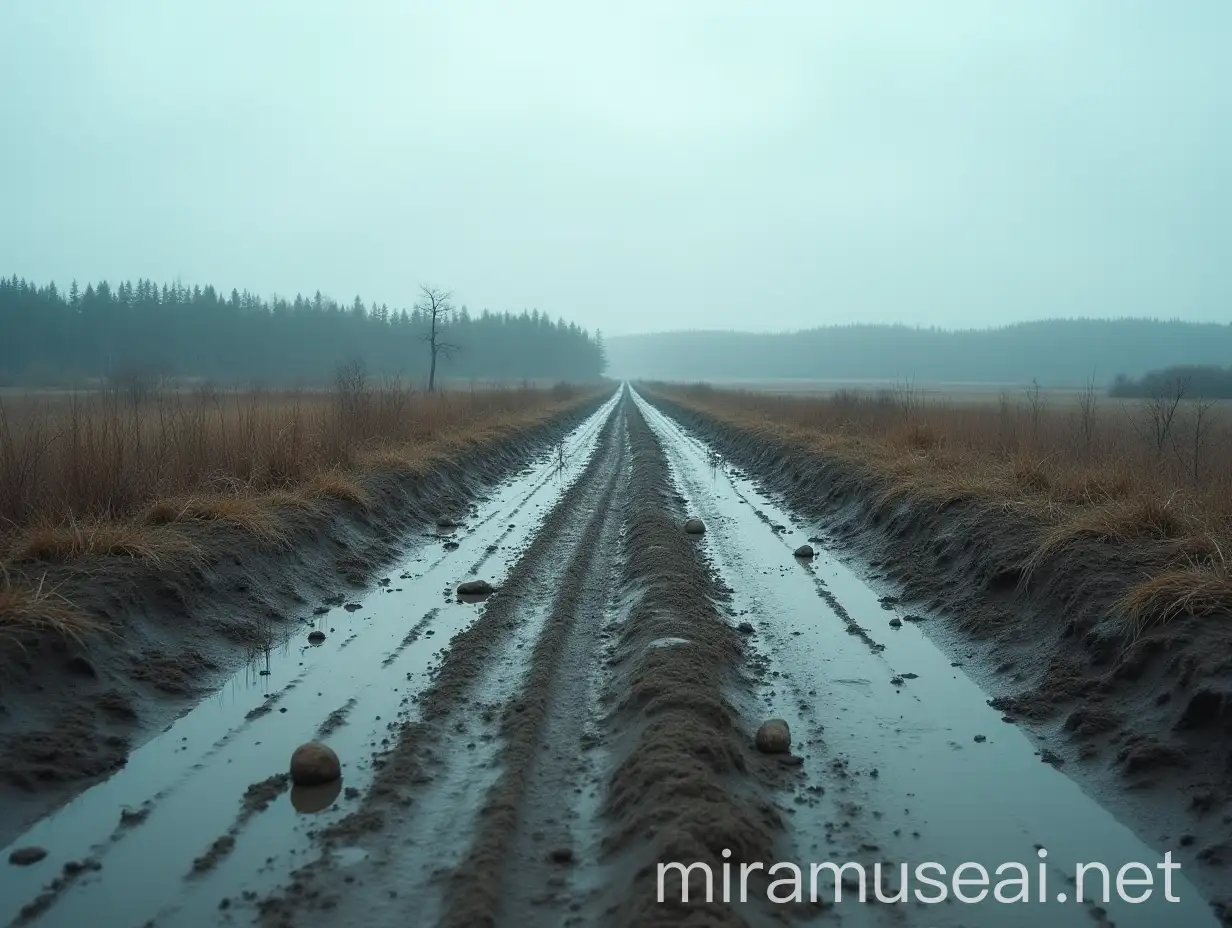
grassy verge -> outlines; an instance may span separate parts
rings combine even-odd
[[[49,570],[105,571],[108,558],[138,559],[155,570],[198,562],[204,557],[203,540],[214,526],[240,531],[264,548],[277,549],[291,544],[296,516],[324,513],[332,503],[368,507],[372,479],[384,475],[421,476],[466,454],[558,416],[594,397],[598,388],[504,389],[426,394],[394,384],[373,384],[351,375],[330,392],[159,393],[147,396],[107,392],[35,396],[0,402],[0,638],[53,629],[73,638],[94,628],[93,619],[46,585]]]
[[[928,401],[907,388],[864,395],[848,391],[827,396],[801,397],[657,384],[647,390],[759,439],[810,453],[860,476],[883,509],[901,501],[939,508],[962,502],[1000,512],[1030,539],[1030,555],[1015,567],[1026,583],[1038,568],[1058,563],[1081,544],[1098,541],[1146,566],[1114,605],[1134,634],[1184,615],[1232,613],[1232,456],[1221,408],[1195,400],[1123,402],[1101,401],[1091,392],[1080,402],[1051,408],[1036,390],[982,404]]]

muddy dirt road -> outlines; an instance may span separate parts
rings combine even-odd
[[[494,488],[457,527],[409,540],[405,560],[363,598],[329,608],[315,623],[326,640],[309,646],[307,632],[246,670],[131,756],[125,768],[37,824],[1,853],[41,846],[48,856],[30,865],[0,868],[0,921],[53,926],[363,925],[367,926],[766,925],[794,922],[861,926],[1216,925],[1217,920],[1183,873],[1171,873],[1172,902],[1163,901],[1162,847],[1148,847],[1051,765],[921,630],[929,617],[903,614],[830,553],[812,525],[795,520],[704,444],[626,388],[525,473]],[[657,862],[711,863],[721,900],[723,863],[786,861],[802,867],[806,900],[811,863],[864,864],[884,864],[883,893],[895,896],[902,863],[911,868],[908,902],[859,904],[851,871],[837,903],[831,876],[818,878],[824,903],[770,903],[765,875],[753,873],[747,902],[688,905],[655,902]],[[920,903],[913,869],[934,861],[950,873],[969,860],[989,870],[1017,861],[1027,869],[1031,902]],[[1075,901],[1075,863],[1101,862],[1113,873],[1130,861],[1153,867],[1155,892],[1146,903]],[[283,772],[294,747],[315,737],[334,747],[344,763],[341,782],[308,790],[289,787]],[[793,738],[790,754],[762,754],[752,734],[767,717],[787,720]],[[458,597],[457,583],[478,577],[499,588],[491,597]],[[792,552],[811,538],[818,557],[797,559]],[[688,516],[704,520],[704,535],[682,530]],[[1099,877],[1088,872],[1087,897],[1102,896]]]

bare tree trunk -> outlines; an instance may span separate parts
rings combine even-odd
[[[434,392],[435,377],[437,361],[437,349],[433,343],[431,350],[430,370],[428,386],[428,393]]]

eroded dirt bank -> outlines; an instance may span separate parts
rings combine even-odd
[[[423,477],[391,472],[360,477],[364,501],[324,498],[311,507],[290,506],[282,514],[283,530],[276,540],[217,523],[182,528],[195,552],[169,560],[102,557],[69,565],[31,563],[23,568],[95,619],[100,629],[73,643],[52,632],[0,640],[0,841],[6,844],[19,828],[124,764],[130,752],[247,661],[258,660],[313,617],[350,600],[401,553],[407,533],[445,516],[462,517],[488,485],[513,472],[596,410],[606,397],[597,395],[556,417],[521,431],[505,429],[467,447]]]
[[[992,705],[1033,735],[1045,760],[1059,767],[1157,847],[1170,848],[1195,883],[1210,893],[1218,913],[1232,923],[1232,794],[1232,635],[1227,616],[1179,617],[1134,639],[1111,604],[1152,562],[1104,542],[1082,539],[1029,573],[1024,568],[1035,549],[1038,527],[1010,512],[959,502],[939,508],[900,494],[885,502],[885,483],[815,453],[654,395],[654,403],[755,478],[759,485],[816,525],[815,545],[833,548],[874,569],[867,574],[909,624],[916,623],[994,697]]]

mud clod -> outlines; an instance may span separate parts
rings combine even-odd
[[[336,781],[341,775],[341,766],[338,756],[332,749],[320,742],[308,742],[297,748],[291,757],[290,772],[293,783],[298,786],[315,786]]]
[[[796,548],[793,553],[796,558],[805,559],[810,559],[815,556],[815,552],[813,548],[810,544],[803,544]]]
[[[702,520],[695,518],[690,518],[685,521],[683,528],[685,532],[689,534],[698,535],[705,533],[706,527]]]
[[[461,596],[467,596],[488,595],[495,592],[495,588],[487,580],[472,580],[460,583],[456,589],[457,594]]]
[[[44,848],[35,846],[29,846],[16,849],[9,854],[9,863],[16,866],[29,866],[42,860],[46,857],[48,852]]]
[[[326,636],[324,632],[319,630],[313,630],[307,637],[308,642],[312,644],[320,644],[326,640]]]
[[[791,743],[790,731],[786,721],[778,718],[764,721],[755,734],[755,743],[758,749],[764,753],[775,754],[785,754],[790,751]]]

